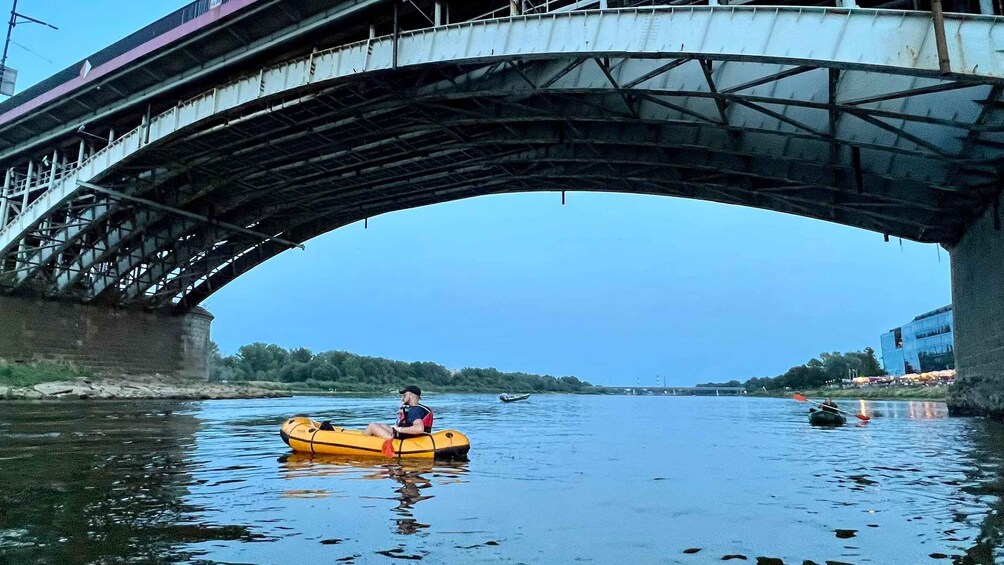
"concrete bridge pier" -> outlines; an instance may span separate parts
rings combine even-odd
[[[951,415],[981,415],[1004,421],[1004,233],[1002,229],[1000,203],[996,202],[984,212],[982,217],[969,227],[964,236],[951,249],[952,296],[955,320],[955,358],[959,377],[949,393],[948,405]]]
[[[110,375],[144,375],[157,373],[178,378],[208,379],[208,358],[212,315],[204,309],[197,308],[184,315],[84,305],[67,302],[2,296],[0,300],[0,359],[13,362],[50,361],[70,363],[91,368]]]

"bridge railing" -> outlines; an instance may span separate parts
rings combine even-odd
[[[591,8],[607,9],[609,0],[523,0],[519,2],[511,2],[496,9],[475,17],[471,20],[481,20],[529,14],[561,12]]]

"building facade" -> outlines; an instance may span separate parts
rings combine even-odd
[[[884,368],[891,375],[899,375],[934,371],[955,368],[953,343],[954,323],[952,306],[949,305],[920,315],[906,325],[893,329],[881,336],[881,345]]]

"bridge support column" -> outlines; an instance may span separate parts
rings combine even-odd
[[[1001,228],[1000,208],[998,204],[990,207],[968,230],[951,252],[952,294],[954,312],[955,340],[954,352],[958,374],[957,382],[950,388],[948,403],[952,415],[984,415],[1004,420],[1004,232]]]
[[[156,373],[181,378],[208,378],[208,363],[210,326],[213,316],[206,310],[199,308],[183,316],[4,296],[0,298],[0,359],[15,362],[46,361],[67,362],[111,375],[148,375]]]

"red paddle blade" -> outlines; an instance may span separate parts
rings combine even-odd
[[[793,399],[800,402],[807,402],[808,400],[807,398],[800,394],[795,394],[793,395]]]
[[[392,439],[388,439],[383,443],[381,451],[384,455],[389,458],[393,458],[395,456],[395,452],[393,446]]]
[[[859,413],[860,414],[855,414],[855,417],[863,421],[870,421],[870,417]]]

